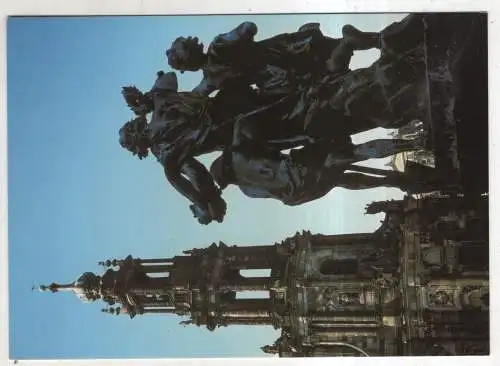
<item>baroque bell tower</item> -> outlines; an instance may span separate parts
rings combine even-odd
[[[273,245],[240,247],[217,243],[205,248],[188,250],[173,258],[141,259],[129,256],[124,259],[101,262],[107,269],[101,277],[87,271],[71,284],[42,286],[41,291],[71,291],[85,301],[101,300],[114,307],[103,309],[109,313],[133,317],[145,314],[175,314],[186,318],[180,323],[203,326],[212,331],[219,327],[234,325],[271,325],[282,332],[274,344],[261,347],[265,353],[276,353],[283,357],[368,355],[373,356],[449,354],[456,355],[489,354],[489,285],[487,220],[488,200],[483,198],[471,206],[459,198],[436,196],[418,199],[408,197],[400,201],[376,202],[368,206],[367,213],[385,213],[385,220],[376,232],[335,235],[314,234],[304,231]],[[249,277],[242,274],[242,270],[267,270],[270,274],[264,277]],[[255,296],[238,297],[241,292],[255,292]],[[257,292],[267,292],[269,296],[263,299]]]
[[[140,259],[129,256],[121,260],[108,260],[98,263],[108,268],[101,277],[87,272],[74,282],[67,285],[52,284],[48,286],[41,286],[39,290],[56,292],[70,290],[86,301],[102,300],[110,305],[120,305],[115,308],[107,308],[102,311],[114,314],[127,314],[132,318],[138,315],[152,313],[169,313],[191,317],[181,323],[186,324],[206,325],[209,330],[213,330],[218,326],[224,326],[232,324],[271,324],[269,299],[261,298],[252,298],[236,299],[236,293],[247,291],[269,291],[270,277],[245,277],[240,274],[240,270],[251,269],[271,270],[276,250],[276,246],[231,247],[219,242],[204,249],[194,249],[186,251],[182,255],[171,258],[155,259]]]

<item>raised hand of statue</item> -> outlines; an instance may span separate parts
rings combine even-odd
[[[189,206],[190,209],[193,214],[194,218],[196,218],[200,224],[204,225],[208,225],[208,224],[213,221],[209,213],[204,210],[203,208],[198,205],[194,204],[193,204]]]
[[[216,200],[208,203],[208,210],[212,218],[218,222],[222,222],[224,218],[226,212],[227,206],[225,201],[221,198],[220,198]]]
[[[221,198],[208,203],[206,208],[204,208],[199,205],[193,204],[189,206],[195,218],[198,219],[198,222],[203,225],[207,225],[215,220],[220,223],[223,221],[226,212],[227,206],[225,201]]]

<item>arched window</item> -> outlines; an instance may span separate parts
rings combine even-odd
[[[358,273],[358,263],[357,259],[345,259],[341,260],[327,259],[322,261],[320,265],[319,271],[324,275],[352,275]]]

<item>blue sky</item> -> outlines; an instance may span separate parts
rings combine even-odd
[[[228,205],[228,213],[224,223],[201,226],[192,218],[187,201],[166,184],[161,166],[152,158],[140,162],[118,145],[118,128],[132,116],[119,93],[122,86],[134,84],[142,90],[150,89],[158,70],[169,71],[164,55],[165,50],[177,36],[196,35],[207,45],[215,35],[230,30],[246,19],[259,25],[258,39],[284,32],[292,32],[306,22],[320,22],[324,33],[338,38],[343,24],[350,23],[365,30],[379,30],[404,15],[374,15],[331,15],[128,17],[12,18],[8,21],[7,43],[9,232],[10,322],[10,357],[20,359],[35,358],[125,358],[186,357],[243,357],[264,356],[258,347],[274,341],[278,334],[273,328],[235,326],[218,329],[214,332],[193,326],[181,327],[176,316],[144,316],[133,319],[106,315],[100,312],[103,303],[83,304],[71,294],[50,294],[31,292],[31,286],[55,281],[69,282],[85,271],[102,271],[96,262],[109,258],[120,258],[130,254],[141,258],[173,256],[186,249],[205,246],[220,240],[232,245],[256,245],[271,244],[303,229],[326,234],[372,231],[378,226],[381,216],[363,216],[364,206],[371,201],[402,196],[398,190],[380,189],[356,192],[336,189],[320,200],[298,207],[287,207],[277,201],[250,199],[233,187],[223,193]],[[199,81],[200,75],[196,73],[179,74],[180,90],[189,90]],[[354,66],[368,65],[376,56],[376,51],[355,54]],[[384,130],[367,133],[363,138],[384,136]]]

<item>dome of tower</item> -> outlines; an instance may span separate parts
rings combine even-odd
[[[77,297],[84,301],[94,301],[99,298],[100,277],[91,272],[85,272],[79,277],[77,279],[74,283],[73,291]]]

